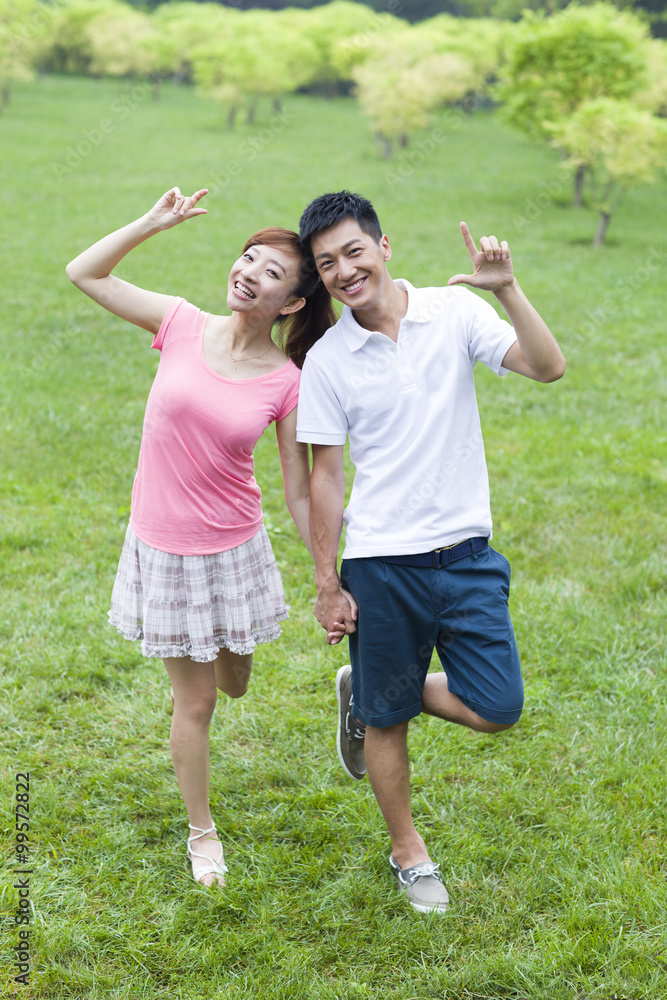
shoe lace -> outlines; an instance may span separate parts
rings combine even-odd
[[[347,712],[345,724],[346,732],[349,738],[355,740],[365,740],[366,726],[357,722],[353,717],[349,711]]]
[[[442,877],[438,865],[431,862],[426,862],[413,866],[406,871],[401,873],[401,879],[407,885],[411,885],[418,877],[427,876],[433,876],[442,882]]]

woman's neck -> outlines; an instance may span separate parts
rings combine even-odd
[[[266,348],[270,346],[272,328],[273,324],[264,319],[260,320],[256,317],[247,316],[242,313],[233,311],[231,316],[227,320],[225,327],[229,350],[233,354],[241,356],[249,354],[259,353],[263,347]]]

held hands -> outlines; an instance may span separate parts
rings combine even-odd
[[[477,288],[494,292],[498,292],[512,284],[514,280],[513,269],[508,243],[504,240],[500,244],[495,236],[485,237],[480,238],[480,249],[478,250],[468,228],[466,222],[461,222],[460,227],[464,242],[470,256],[474,271],[472,275],[456,274],[447,281],[449,285],[465,283]]]
[[[179,188],[174,187],[163,195],[151,210],[147,213],[147,217],[153,226],[160,230],[166,230],[188,219],[208,213],[206,209],[196,207],[198,202],[208,193],[208,189],[200,189],[190,196],[183,196]]]
[[[315,616],[327,633],[325,642],[332,645],[337,644],[347,635],[356,631],[357,606],[351,594],[340,587],[336,590],[321,590],[318,594],[314,609]]]

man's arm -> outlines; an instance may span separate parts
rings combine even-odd
[[[327,642],[334,645],[342,639],[341,632],[348,634],[356,631],[357,606],[351,596],[341,588],[337,567],[338,551],[343,521],[345,489],[345,478],[342,445],[319,445],[313,444],[313,467],[310,480],[310,532],[313,558],[315,563],[317,595],[314,612],[316,617],[327,633]]]
[[[474,269],[473,275],[456,275],[449,279],[449,285],[464,283],[480,289],[492,291],[503,307],[517,335],[517,340],[507,352],[502,363],[503,367],[541,382],[551,382],[561,378],[565,370],[565,360],[553,335],[544,321],[522,291],[514,275],[510,252],[506,240],[499,244],[495,236],[481,237],[479,252],[465,222],[461,224],[461,232]]]
[[[517,335],[517,340],[507,352],[501,365],[507,369],[544,383],[556,381],[563,376],[565,369],[565,360],[555,339],[547,325],[525,295],[514,278],[512,284],[494,294],[503,307]]]

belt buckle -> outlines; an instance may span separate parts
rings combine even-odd
[[[465,539],[460,542],[454,543],[450,545],[438,548],[433,551],[433,568],[442,568],[443,564],[441,555],[440,554],[444,551],[448,551],[471,539]],[[438,558],[436,563],[436,554],[438,554]],[[447,565],[447,562],[443,565]]]

